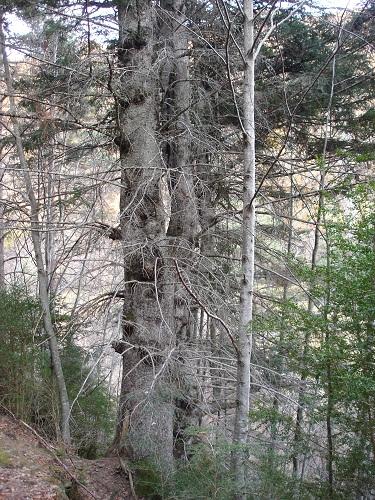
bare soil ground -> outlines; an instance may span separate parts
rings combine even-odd
[[[118,459],[114,458],[105,458],[97,460],[87,460],[73,456],[60,455],[59,450],[52,445],[39,438],[29,429],[21,423],[8,416],[0,415],[0,500],[62,500],[66,499],[81,500],[91,499],[104,500],[133,500],[127,479],[120,466]]]

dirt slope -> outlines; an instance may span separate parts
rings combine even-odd
[[[112,457],[98,460],[85,460],[74,456],[61,458],[57,450],[47,443],[49,449],[26,427],[12,418],[0,414],[0,500],[6,499],[13,500],[61,500],[69,498],[76,500],[90,499],[105,500],[132,500],[129,485],[117,459]],[[70,474],[71,474],[81,483],[77,484]]]

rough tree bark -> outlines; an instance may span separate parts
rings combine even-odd
[[[132,460],[151,459],[163,470],[171,468],[173,463],[173,390],[168,361],[175,346],[175,338],[173,322],[173,303],[164,252],[168,219],[163,192],[163,166],[158,136],[159,114],[158,69],[154,61],[154,48],[157,38],[157,21],[152,1],[141,0],[136,3],[118,1],[119,39],[118,56],[121,75],[117,95],[117,110],[119,135],[115,141],[119,144],[122,173],[122,185],[120,206],[125,276],[125,294],[123,320],[123,341],[115,347],[123,356],[123,370],[118,423],[115,444],[123,454]]]
[[[45,331],[48,337],[53,370],[57,383],[59,395],[61,416],[61,437],[66,445],[70,445],[70,428],[69,423],[70,409],[70,405],[61,362],[57,338],[54,329],[51,314],[48,287],[48,278],[43,259],[41,239],[41,227],[39,219],[39,207],[34,192],[30,173],[27,161],[24,152],[21,134],[17,118],[16,119],[17,111],[14,97],[11,73],[6,50],[4,30],[4,17],[3,12],[0,12],[0,43],[2,47],[2,53],[5,77],[5,81],[8,95],[10,112],[12,119],[12,133],[15,139],[18,156],[26,189],[26,196],[30,206],[30,215],[31,233],[38,275],[39,293],[39,298],[43,314],[43,322]]]
[[[169,20],[171,34],[173,67],[169,79],[169,83],[172,105],[172,116],[173,124],[172,129],[174,138],[170,145],[170,156],[169,163],[171,167],[170,172],[171,206],[171,217],[168,229],[168,235],[181,238],[186,244],[191,244],[199,229],[199,221],[194,186],[194,171],[191,152],[190,113],[191,97],[191,87],[189,71],[188,40],[188,34],[184,25],[186,21],[185,12],[185,0],[165,0],[165,11],[167,15],[166,24]]]
[[[199,219],[194,182],[194,170],[192,148],[190,110],[191,102],[191,87],[189,61],[189,34],[186,28],[186,0],[162,0],[161,5],[165,38],[169,43],[169,63],[163,68],[161,81],[165,92],[163,100],[166,104],[163,116],[168,146],[165,150],[165,160],[168,167],[168,177],[171,211],[167,235],[169,243],[168,248],[169,262],[176,262],[182,272],[189,275],[194,268],[198,251],[195,238],[199,231]],[[175,443],[175,456],[185,452],[185,428],[196,423],[196,419],[192,414],[191,400],[196,399],[196,380],[194,368],[190,363],[186,363],[186,350],[190,351],[196,347],[192,337],[194,319],[191,313],[191,298],[181,283],[174,266],[170,271],[172,280],[176,283],[173,293],[175,297],[175,331],[180,363],[175,373],[179,394],[176,400],[176,410],[174,423]]]

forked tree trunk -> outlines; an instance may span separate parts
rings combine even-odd
[[[41,231],[39,219],[39,209],[33,188],[28,165],[24,152],[21,135],[17,118],[16,119],[17,111],[13,91],[12,78],[5,45],[5,38],[3,26],[3,14],[0,12],[0,42],[2,46],[2,53],[5,76],[5,81],[8,94],[10,113],[12,117],[12,132],[16,142],[16,146],[20,165],[26,189],[26,196],[30,206],[30,215],[31,233],[38,275],[39,293],[39,299],[43,314],[43,320],[44,328],[48,338],[53,370],[57,383],[59,395],[61,416],[61,437],[66,445],[70,445],[70,428],[69,424],[70,412],[70,405],[58,347],[58,343],[52,321],[48,289],[48,278],[43,259],[41,240]]]
[[[185,20],[183,0],[167,0],[161,3],[157,18],[152,2],[140,0],[136,6],[119,4],[120,39],[119,44],[119,65],[125,70],[117,105],[120,134],[118,138],[122,169],[121,223],[124,246],[124,257],[126,295],[124,307],[124,341],[115,347],[123,354],[123,374],[118,429],[115,443],[131,460],[152,459],[162,470],[173,468],[173,434],[175,410],[175,372],[172,361],[181,319],[181,306],[175,303],[177,279],[174,261],[191,254],[190,248],[197,230],[197,217],[190,152],[189,114],[190,96],[186,29],[183,24]],[[166,133],[175,135],[163,160],[158,133],[161,112],[160,97],[160,84],[165,80],[172,115],[178,116]],[[155,45],[160,37],[170,45],[170,61],[164,67],[160,78],[159,69],[155,64]]]
[[[168,181],[170,192],[170,219],[167,233],[169,244],[169,262],[176,262],[179,267],[179,271],[188,276],[193,272],[197,251],[194,245],[194,238],[199,231],[199,219],[194,182],[194,168],[192,160],[192,139],[190,114],[191,96],[191,87],[189,65],[189,35],[186,25],[186,0],[163,0],[161,4],[165,37],[170,46],[169,63],[163,70],[164,84],[168,83],[165,99],[168,103],[164,118],[169,125],[165,133],[169,137],[166,161],[169,168]],[[196,348],[196,344],[192,342],[193,320],[190,307],[192,300],[181,282],[175,267],[171,271],[171,277],[175,283],[175,318],[176,340],[179,347],[179,365],[176,371],[179,389],[174,425],[175,433],[175,456],[179,456],[185,448],[185,429],[197,423],[196,417],[192,415],[190,402],[196,398],[196,382],[194,368],[186,360],[189,351]]]
[[[254,281],[255,225],[256,216],[255,209],[255,129],[254,106],[254,31],[253,0],[244,0],[244,53],[246,62],[244,72],[244,87],[243,124],[245,132],[244,137],[243,206],[242,235],[242,263],[240,301],[240,321],[238,335],[236,406],[233,440],[236,449],[233,454],[233,470],[236,483],[236,499],[246,499],[246,445],[248,440],[249,420],[250,378],[251,366],[253,303]]]

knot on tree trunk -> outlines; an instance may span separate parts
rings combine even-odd
[[[116,340],[111,343],[111,346],[115,351],[116,352],[122,355],[125,351],[127,346],[127,344],[125,341],[121,340]]]

